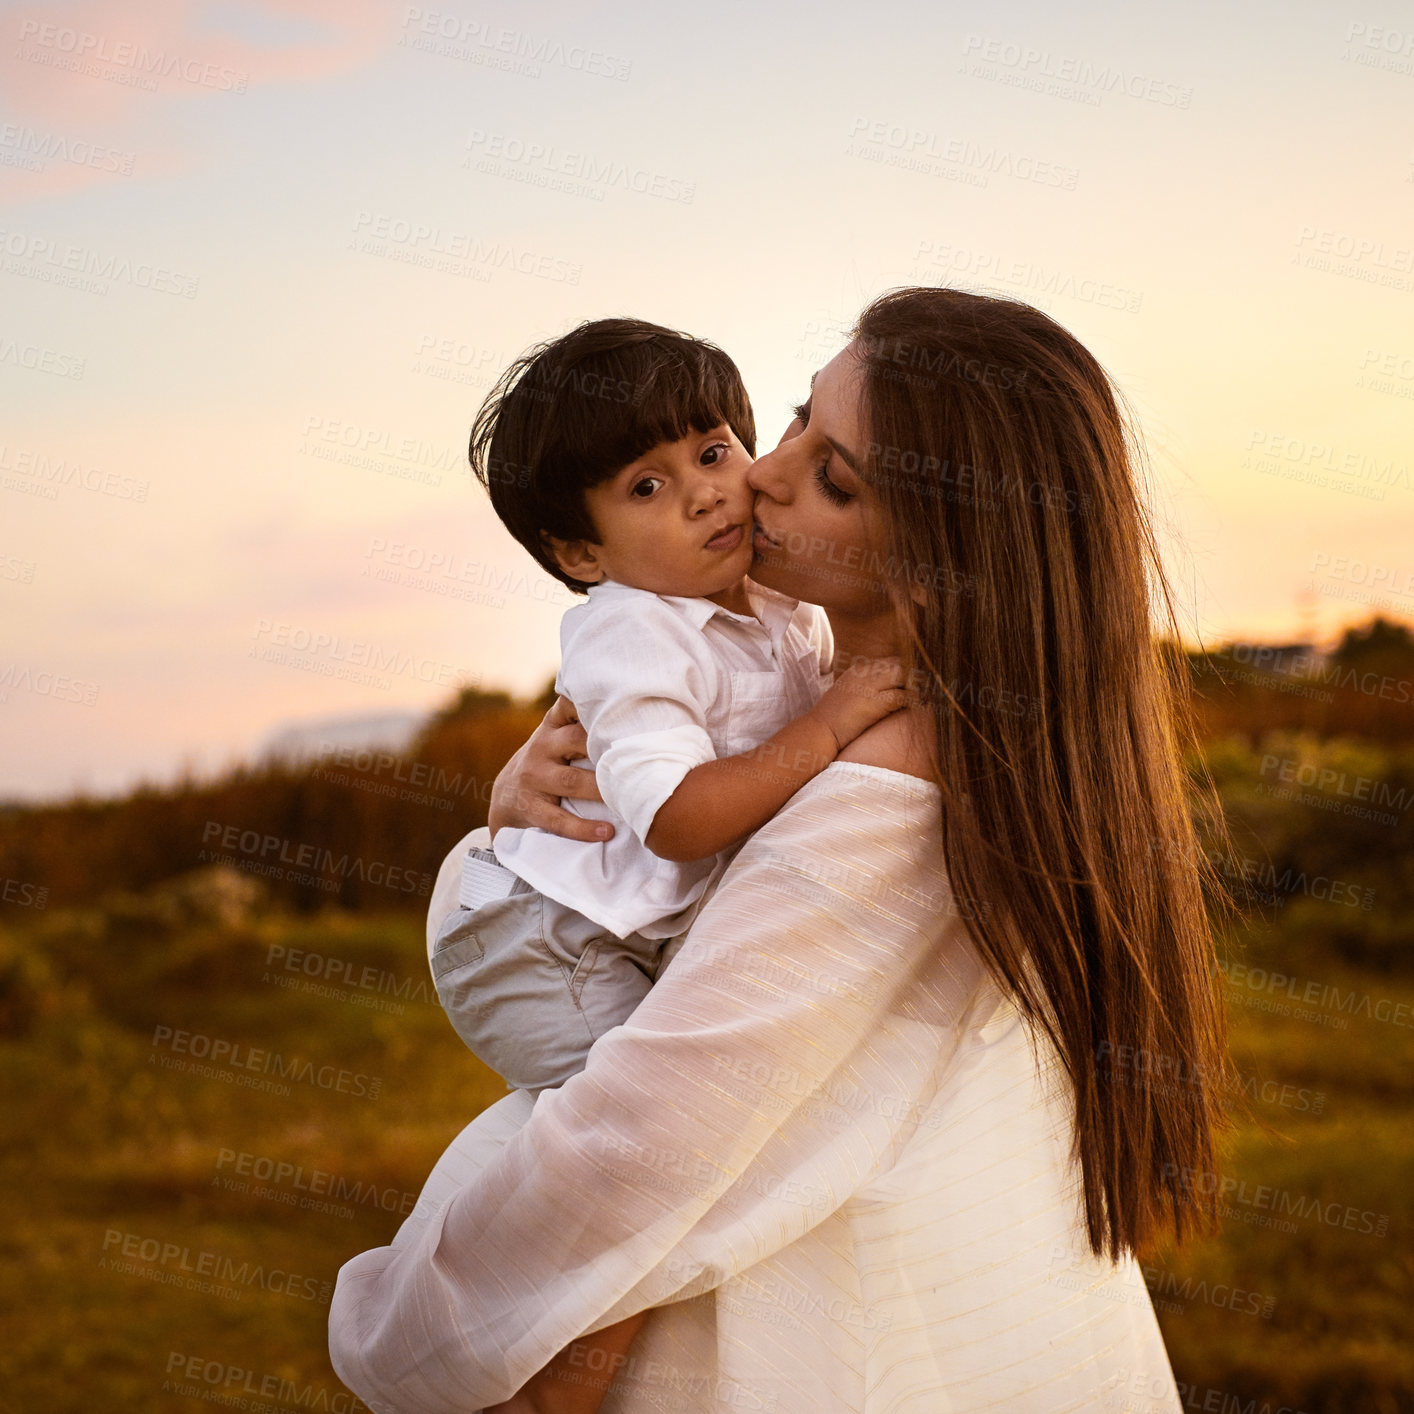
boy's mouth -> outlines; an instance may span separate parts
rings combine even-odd
[[[745,528],[740,524],[736,524],[727,527],[716,534],[706,542],[704,548],[717,551],[728,551],[734,549],[740,544]]]

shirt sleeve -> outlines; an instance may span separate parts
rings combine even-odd
[[[794,621],[816,652],[820,676],[829,677],[833,671],[833,636],[827,613],[819,606],[802,601],[796,610]]]
[[[720,689],[721,671],[702,633],[667,604],[649,595],[626,603],[617,603],[586,621],[565,648],[560,678],[587,734],[589,754],[605,804],[644,842],[658,811],[691,769],[717,756],[708,728],[708,712]]]
[[[835,772],[846,784],[806,789],[743,846],[675,959],[631,1017],[595,1042],[583,1071],[539,1097],[525,1126],[407,1242],[360,1254],[341,1269],[330,1308],[330,1353],[339,1376],[374,1409],[467,1414],[509,1397],[571,1340],[639,1311],[699,1295],[766,1259],[820,1223],[898,1157],[914,1132],[939,1120],[930,1105],[980,993],[981,967],[949,900],[936,847],[937,804],[912,814],[875,779],[860,783]]]

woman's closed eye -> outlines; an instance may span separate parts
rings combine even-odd
[[[816,468],[815,479],[819,488],[826,497],[836,505],[843,506],[853,499],[853,495],[843,490],[828,477],[828,459]]]

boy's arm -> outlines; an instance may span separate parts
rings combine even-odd
[[[811,710],[796,718],[762,744],[747,753],[707,761],[689,770],[655,815],[644,842],[655,855],[678,863],[706,858],[744,838],[770,819],[801,786],[831,763],[857,735],[908,701],[897,657],[859,661],[842,674]]]

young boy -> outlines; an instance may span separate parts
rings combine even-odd
[[[756,442],[752,410],[735,364],[715,346],[640,320],[591,321],[517,359],[490,393],[473,426],[470,461],[504,524],[549,573],[589,599],[563,616],[558,690],[577,708],[604,803],[566,802],[577,813],[614,822],[614,838],[594,845],[530,829],[501,829],[491,850],[472,847],[465,858],[459,902],[434,941],[432,965],[441,1001],[467,1046],[512,1086],[537,1093],[578,1073],[594,1040],[627,1017],[648,992],[664,960],[664,944],[685,932],[704,894],[738,842],[765,822],[853,738],[903,702],[896,664],[858,664],[830,687],[830,633],[823,612],[751,583],[754,494],[745,481]]]
[[[823,612],[751,583],[754,496],[745,479],[755,451],[754,417],[736,366],[718,348],[654,324],[618,318],[587,323],[518,359],[493,388],[472,429],[470,460],[504,524],[547,572],[588,598],[563,616],[558,691],[575,703],[605,805],[566,800],[568,809],[615,824],[614,838],[599,844],[572,841],[537,830],[501,829],[491,849],[471,848],[464,861],[459,903],[435,938],[431,961],[441,1001],[467,1046],[514,1087],[537,1093],[582,1070],[590,1046],[641,1002],[736,843],[764,823],[855,736],[904,702],[896,662],[860,664],[830,685],[831,637]],[[537,1377],[555,1382],[557,1407],[595,1412],[647,1312],[580,1338]],[[519,1394],[503,1410],[527,1408]]]

